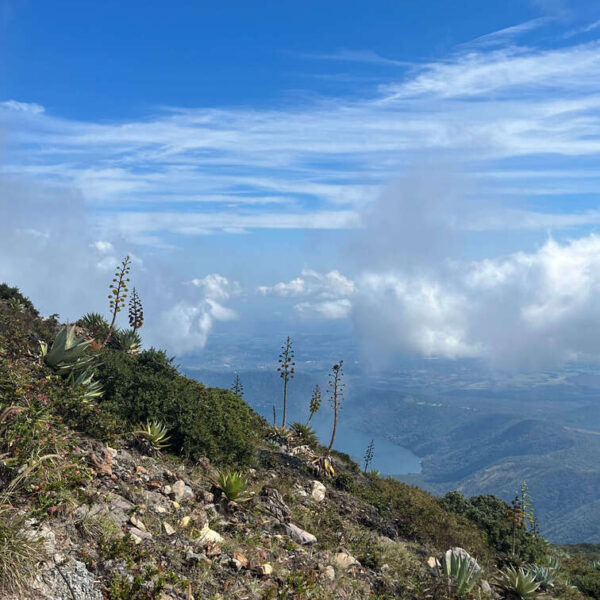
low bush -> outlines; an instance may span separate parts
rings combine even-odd
[[[146,350],[135,355],[104,349],[99,353],[100,365],[97,369],[97,377],[103,387],[104,393],[99,407],[121,421],[124,428],[136,429],[140,422],[158,420],[168,429],[170,450],[193,461],[205,455],[219,464],[247,465],[253,462],[257,439],[263,432],[263,422],[244,401],[230,391],[214,388],[206,388],[203,384],[180,375],[172,362],[164,352],[153,349]]]

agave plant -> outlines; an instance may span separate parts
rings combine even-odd
[[[315,432],[313,428],[308,425],[298,422],[294,422],[296,423],[292,423],[290,427],[292,431],[299,439],[303,444],[307,445],[312,448],[316,447],[318,440]]]
[[[107,335],[109,326],[108,322],[105,319],[100,313],[90,312],[82,317],[77,323],[83,328],[96,340],[102,340]]]
[[[497,580],[497,585],[507,593],[522,600],[527,600],[535,596],[541,584],[536,581],[534,576],[528,572],[523,568],[508,567],[499,573]]]
[[[481,569],[477,564],[467,553],[461,554],[451,550],[444,555],[441,562],[442,570],[448,581],[448,590],[451,595],[459,596],[463,596],[467,594],[480,582],[483,573]]]
[[[232,471],[219,471],[216,479],[213,480],[214,485],[218,488],[229,501],[242,502],[250,500],[250,496],[246,495],[248,488],[248,481],[240,472]]]
[[[136,354],[140,351],[141,345],[141,338],[135,329],[119,329],[121,330],[114,331],[108,343],[108,346],[116,350],[130,354]]]
[[[133,434],[145,440],[150,447],[155,452],[159,452],[163,449],[169,446],[168,441],[170,438],[167,427],[163,424],[156,420],[149,421],[138,430],[134,431]]]
[[[542,565],[532,564],[527,567],[526,572],[537,582],[538,582],[541,589],[546,590],[553,588],[557,577],[557,571],[558,570],[546,565]]]
[[[50,349],[45,342],[40,342],[41,348],[41,353],[47,365],[58,371],[67,372],[80,369],[88,365],[94,358],[86,355],[89,346],[93,340],[85,340],[81,337],[76,337],[74,325],[66,325],[58,333]]]
[[[102,386],[99,382],[94,380],[94,374],[88,367],[76,375],[73,370],[70,374],[68,380],[72,387],[76,389],[80,388],[83,393],[84,400],[90,400],[102,396],[103,392]]]

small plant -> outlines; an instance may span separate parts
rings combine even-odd
[[[69,376],[68,381],[72,388],[76,389],[80,389],[83,394],[83,400],[89,400],[96,398],[101,397],[103,393],[102,385],[98,381],[94,380],[94,374],[88,367],[76,375],[72,371]]]
[[[243,399],[244,388],[238,373],[236,373],[234,379],[231,389],[231,391],[241,399]]]
[[[75,333],[75,326],[71,325],[66,325],[58,333],[49,351],[46,342],[40,342],[42,356],[47,365],[53,369],[58,371],[67,372],[79,369],[90,363],[94,358],[87,355],[87,350],[92,340],[84,341],[82,337],[77,337]]]
[[[476,564],[470,556],[466,555],[462,555],[452,551],[448,551],[443,557],[441,562],[442,570],[448,581],[448,589],[450,594],[456,596],[463,596],[471,592],[474,587],[478,584],[482,577],[482,570],[476,566]]]
[[[84,315],[77,323],[90,334],[96,341],[103,340],[108,333],[109,325],[105,318],[99,313],[90,312]]]
[[[244,476],[239,472],[233,471],[220,471],[213,483],[223,494],[229,501],[236,502],[244,502],[250,500],[249,496],[245,495],[248,489],[248,482]]]
[[[287,390],[289,381],[294,378],[295,372],[294,352],[289,335],[282,346],[278,361],[279,365],[277,369],[283,382],[283,406],[282,427],[286,427],[287,413]]]
[[[526,600],[535,596],[541,584],[536,581],[534,576],[522,568],[516,568],[511,566],[504,569],[497,578],[497,585],[506,592],[522,600]]]
[[[329,380],[330,396],[330,401],[334,410],[334,419],[331,439],[328,447],[328,451],[332,449],[334,443],[337,427],[339,410],[344,399],[343,396],[343,390],[346,385],[342,383],[343,371],[343,361],[341,360],[332,367]]]
[[[138,436],[146,441],[154,452],[159,452],[163,449],[169,446],[168,441],[171,437],[167,435],[169,430],[161,423],[155,420],[153,421],[148,421],[145,426],[142,426],[139,430],[133,431],[134,435]]]
[[[113,349],[130,354],[138,354],[141,348],[141,340],[140,336],[135,329],[120,329],[113,332],[112,336],[109,341],[108,346]]]
[[[553,588],[557,577],[557,570],[549,566],[545,565],[532,564],[528,566],[526,570],[527,574],[534,578],[535,581],[539,583],[541,589],[546,590]]]
[[[307,445],[311,448],[315,448],[318,444],[318,440],[315,432],[313,428],[306,424],[295,422],[290,427],[292,431],[299,439],[302,444]]]
[[[309,425],[310,422],[314,414],[318,412],[320,408],[322,399],[320,388],[318,384],[316,384],[311,397],[309,407],[310,414],[306,424]]]
[[[123,260],[120,266],[117,267],[113,280],[109,287],[110,291],[108,298],[109,300],[109,307],[112,314],[112,319],[109,325],[108,331],[103,343],[103,346],[107,344],[113,331],[117,315],[124,307],[128,291],[129,276],[131,262],[130,257],[126,256]]]
[[[143,326],[144,317],[142,304],[136,289],[134,286],[131,298],[129,302],[129,315],[128,313],[130,327],[135,331]]]
[[[341,490],[351,492],[356,488],[356,484],[354,478],[350,474],[346,472],[342,472],[335,477],[334,482],[335,487]]]
[[[364,458],[364,470],[363,468],[364,473],[367,473],[372,462],[374,457],[374,440],[371,440],[366,450]]]
[[[29,579],[37,572],[37,563],[44,558],[43,540],[32,531],[27,529],[25,522],[7,510],[1,510],[0,515],[0,589],[1,595],[8,594],[15,594],[19,597],[24,597],[23,593],[27,586]]]

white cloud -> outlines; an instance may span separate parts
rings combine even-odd
[[[532,253],[517,252],[505,258],[449,264],[428,276],[389,271],[382,273],[365,273],[359,281],[353,317],[371,347],[380,343],[387,351],[416,352],[427,356],[462,357],[482,357],[499,364],[512,365],[555,363],[571,360],[599,360],[600,344],[597,334],[597,325],[600,319],[600,236],[592,235],[562,243],[551,240]]]
[[[461,162],[473,174],[494,171],[492,163],[519,157],[537,161],[538,179],[521,178],[520,195],[540,195],[540,190],[569,190],[568,177],[556,177],[553,161],[541,161],[539,157],[557,156],[582,163],[580,170],[592,174],[600,157],[600,43],[595,41],[552,48],[541,46],[517,47],[512,40],[526,32],[530,34],[547,21],[542,18],[496,32],[441,59],[390,73],[388,81],[367,97],[330,98],[277,109],[209,108],[160,110],[146,119],[107,123],[56,118],[36,105],[11,100],[0,104],[0,119],[10,139],[2,171],[78,188],[90,207],[101,208],[94,216],[106,232],[115,227],[126,238],[159,246],[164,234],[202,235],[215,231],[243,233],[266,228],[350,229],[358,226],[357,213],[377,197],[381,184],[423,156],[443,153]],[[369,51],[346,51],[328,56],[338,59],[388,61]],[[500,178],[487,177],[485,192],[516,196]],[[600,193],[600,179],[588,177],[585,193]],[[523,170],[532,169],[523,159]]]
[[[257,289],[261,294],[293,299],[305,298],[306,300],[296,303],[294,307],[297,314],[304,318],[339,319],[346,318],[350,312],[352,304],[350,299],[356,291],[355,283],[335,269],[325,274],[308,269],[303,269],[300,276],[286,282],[280,282],[271,286],[261,286]]]
[[[329,320],[333,320],[344,319],[348,317],[352,308],[352,304],[350,300],[346,298],[322,301],[318,302],[302,302],[295,305],[294,308],[301,317],[306,318],[321,318]]]

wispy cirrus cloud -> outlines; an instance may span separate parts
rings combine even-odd
[[[2,168],[4,174],[73,187],[82,194],[98,225],[145,243],[159,243],[163,233],[199,235],[216,231],[245,232],[257,229],[353,228],[360,225],[360,214],[378,195],[383,184],[426,156],[452,156],[476,184],[476,192],[493,198],[522,196],[520,210],[529,214],[528,197],[600,193],[600,183],[595,165],[600,156],[600,41],[588,41],[555,48],[544,45],[521,47],[514,43],[525,33],[532,35],[549,20],[545,17],[487,35],[443,58],[390,73],[388,82],[373,89],[369,97],[326,98],[274,108],[163,108],[146,118],[119,122],[79,121],[53,115],[37,104],[11,100],[0,103],[0,120],[10,139]],[[596,224],[595,212],[572,201],[557,212],[555,223]],[[406,66],[368,51],[344,51],[322,56],[329,60],[374,62]],[[587,181],[579,190],[568,175],[561,177],[546,157],[560,157],[564,173],[576,168]],[[510,211],[502,217],[478,221],[510,228]],[[525,221],[541,228],[549,225],[535,213]],[[523,222],[523,214],[515,211],[513,224]],[[533,179],[526,174],[533,169],[538,175]]]

